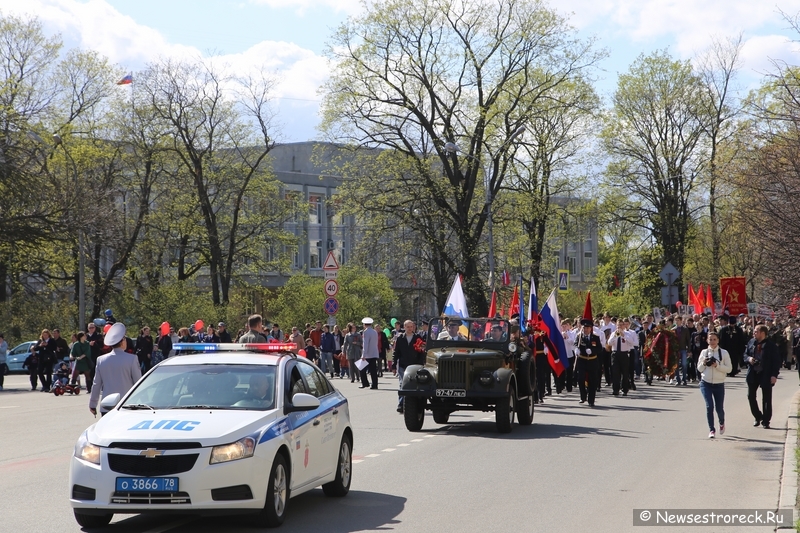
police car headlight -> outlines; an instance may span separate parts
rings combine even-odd
[[[100,466],[100,448],[90,443],[89,442],[86,432],[84,432],[77,441],[74,452],[75,457]]]
[[[209,464],[214,464],[232,461],[252,457],[256,446],[256,440],[252,437],[246,437],[233,443],[225,445],[213,447],[211,453]]]

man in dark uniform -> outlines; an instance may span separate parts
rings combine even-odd
[[[780,370],[780,358],[777,347],[768,337],[769,328],[763,324],[755,327],[754,340],[748,347],[745,358],[748,368],[746,379],[748,387],[748,398],[751,410],[755,420],[754,426],[762,425],[769,430],[772,413],[772,388],[775,384]],[[762,409],[759,410],[756,396],[759,386],[762,390]]]
[[[731,377],[738,375],[740,365],[743,363],[742,358],[746,345],[746,340],[744,334],[737,325],[729,323],[730,319],[727,315],[723,315],[718,318],[720,322],[719,337],[719,347],[729,352],[733,369],[728,376]]]
[[[603,343],[599,337],[593,333],[593,321],[585,318],[581,320],[582,332],[576,337],[576,346],[578,349],[578,359],[576,365],[576,369],[581,399],[579,403],[584,403],[588,400],[589,406],[594,406],[596,392],[599,386],[600,376],[600,357],[603,351]]]

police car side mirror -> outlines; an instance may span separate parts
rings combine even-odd
[[[314,410],[320,407],[319,399],[309,394],[303,393],[296,393],[292,399],[292,404],[289,409],[289,412]]]
[[[99,405],[101,411],[106,412],[112,410],[119,402],[122,396],[118,393],[113,393],[102,398]]]

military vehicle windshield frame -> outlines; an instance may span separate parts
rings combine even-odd
[[[427,349],[431,349],[451,346],[470,347],[506,351],[509,340],[509,325],[507,320],[482,318],[441,317],[430,320],[429,325]]]

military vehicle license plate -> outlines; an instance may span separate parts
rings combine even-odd
[[[436,389],[436,397],[466,397],[466,390],[454,389]]]

